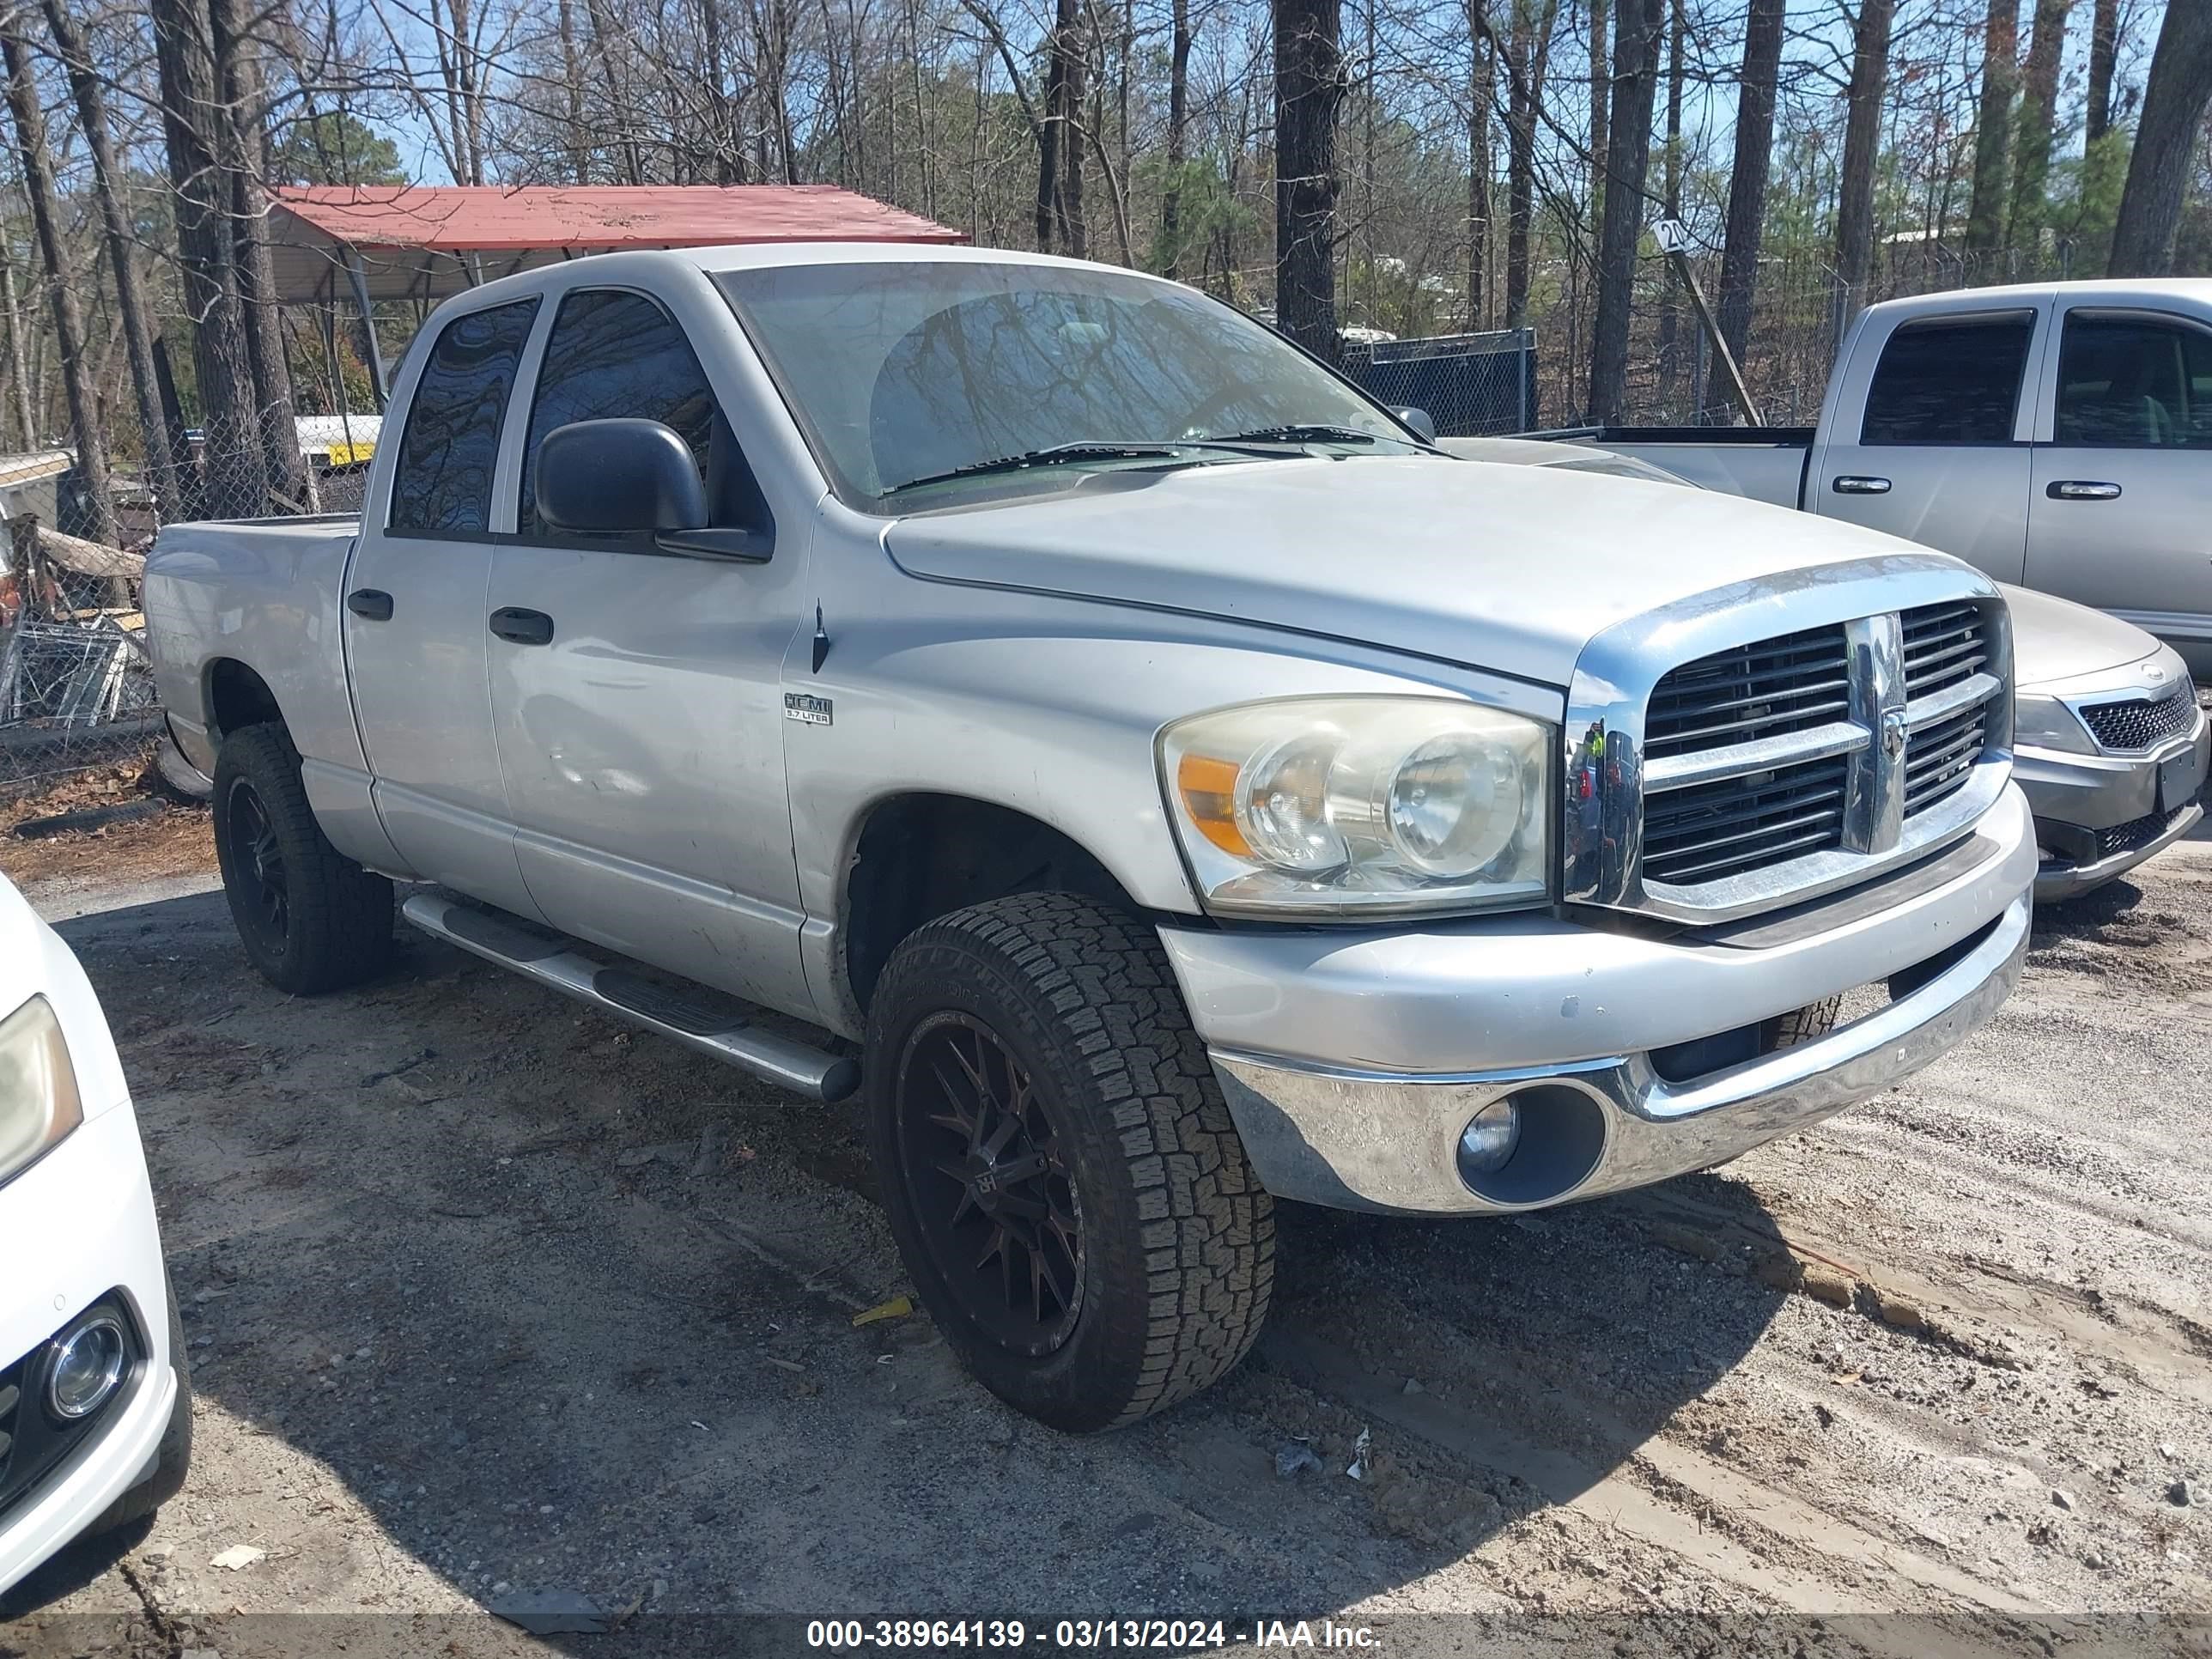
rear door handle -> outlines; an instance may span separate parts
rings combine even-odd
[[[2051,499],[2063,501],[2109,501],[2119,498],[2124,492],[2120,484],[2109,482],[2081,480],[2057,480],[2048,484],[2046,494]]]
[[[498,637],[520,645],[539,646],[550,644],[554,637],[554,620],[544,612],[520,607],[503,607],[491,613],[489,622],[489,630]]]
[[[347,608],[354,614],[367,620],[380,622],[389,620],[393,614],[394,606],[392,595],[385,591],[365,588],[350,592],[346,599]]]
[[[1892,481],[1887,477],[1854,475],[1843,475],[1834,478],[1832,484],[1832,492],[1841,495],[1876,495],[1888,493],[1892,488]]]

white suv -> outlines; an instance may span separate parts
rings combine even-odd
[[[0,1594],[76,1536],[147,1516],[181,1487],[190,1456],[191,1389],[134,1111],[109,1030],[91,987],[70,951],[9,883],[0,878]]]

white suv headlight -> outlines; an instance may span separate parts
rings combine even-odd
[[[61,1027],[46,998],[35,995],[0,1022],[0,1182],[4,1182],[73,1131],[83,1120],[75,1077]]]
[[[1160,736],[1160,762],[1170,810],[1206,907],[1213,911],[1340,918],[1530,905],[1547,898],[1553,726],[1451,698],[1387,696],[1286,699],[1221,710],[1171,723]]]

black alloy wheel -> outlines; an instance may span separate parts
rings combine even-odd
[[[1012,1352],[1031,1356],[1050,1353],[1065,1341],[1082,1313],[1084,1259],[1080,1209],[1049,1112],[1035,1078],[988,1024],[964,1012],[944,1012],[914,1030],[898,1061],[896,1109],[920,1231],[942,1279],[982,1329]]]
[[[264,948],[276,956],[285,950],[290,921],[290,896],[283,851],[270,811],[249,778],[232,779],[226,803],[227,871],[238,885],[236,919],[252,927]]]

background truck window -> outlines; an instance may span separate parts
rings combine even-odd
[[[2035,313],[2023,311],[1908,324],[1895,330],[1886,344],[1869,390],[1861,439],[1863,445],[1997,445],[2013,442],[2016,412]]]
[[[441,330],[412,398],[395,477],[386,527],[393,533],[421,535],[482,532],[489,530],[491,491],[503,419],[520,357],[538,307],[536,297],[457,317]]]
[[[2075,313],[2068,316],[2063,337],[2054,437],[2059,445],[2136,448],[2212,447],[2212,334],[2137,314]]]

